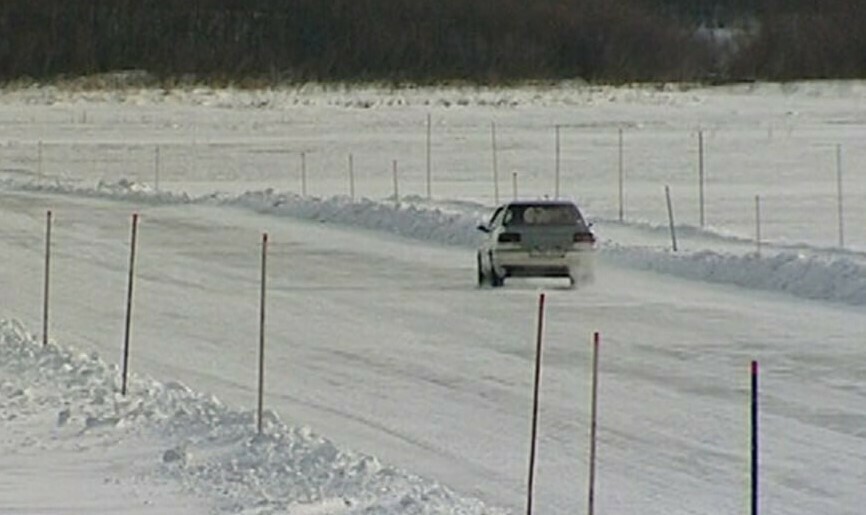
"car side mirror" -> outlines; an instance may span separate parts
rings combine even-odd
[[[479,224],[477,227],[477,229],[485,233],[490,233],[491,231],[489,227],[483,224]]]

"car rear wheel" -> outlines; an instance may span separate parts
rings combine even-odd
[[[478,287],[483,287],[487,280],[482,264],[482,259],[481,254],[479,251],[476,256],[477,258],[477,281]]]
[[[490,274],[489,279],[492,287],[500,287],[504,285],[504,278],[497,273],[493,263],[492,251],[489,255],[490,270]]]

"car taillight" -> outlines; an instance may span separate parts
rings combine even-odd
[[[521,241],[520,234],[516,233],[511,233],[505,232],[507,233],[501,233],[498,237],[498,242],[503,243],[516,243]]]
[[[592,234],[587,232],[588,233],[575,233],[573,242],[577,243],[595,243],[595,238]]]

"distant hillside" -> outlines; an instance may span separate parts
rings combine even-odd
[[[494,83],[525,80],[575,78],[606,82],[866,77],[866,0],[491,0],[5,0],[0,3],[0,81],[29,77],[39,80],[127,69],[146,70],[164,81],[193,76],[197,80],[241,82],[386,80],[419,82],[464,81]]]

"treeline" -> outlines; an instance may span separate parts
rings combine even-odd
[[[756,32],[754,38],[737,56],[727,73],[737,76],[749,76],[779,80],[789,80],[807,78],[866,78],[866,0],[766,0],[759,14],[760,30]]]
[[[604,82],[757,78],[853,77],[866,75],[866,0],[272,0],[3,0],[0,4],[0,81],[30,77],[38,80],[128,69],[145,70],[164,80],[191,75],[199,80],[332,81],[378,80],[432,82],[462,80],[482,82],[579,77]],[[722,23],[739,26],[734,46],[694,36],[697,26]]]

